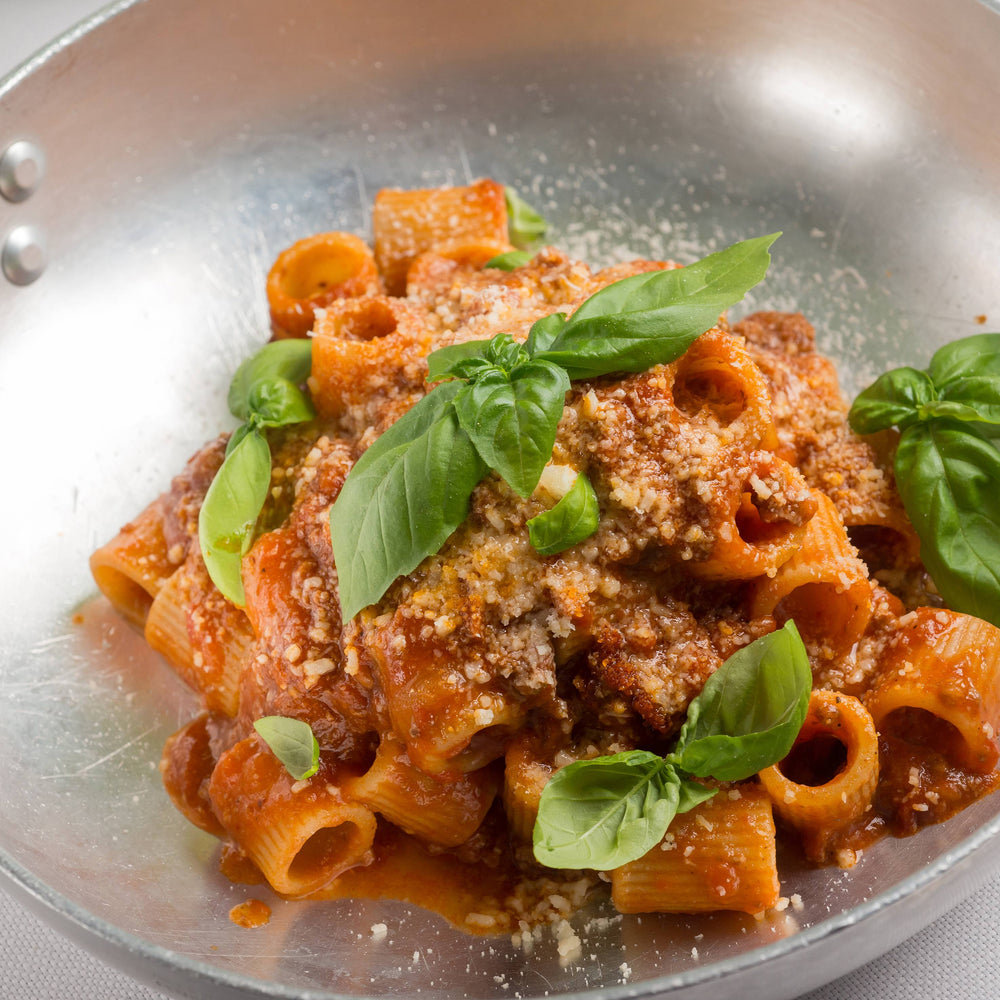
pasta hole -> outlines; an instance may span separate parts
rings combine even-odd
[[[835,779],[846,767],[848,755],[846,745],[833,735],[823,732],[817,732],[797,741],[789,753],[778,765],[778,769],[788,780],[800,785],[815,787],[824,785]]]
[[[397,318],[388,304],[373,298],[366,302],[358,302],[358,308],[344,314],[338,328],[338,334],[342,339],[358,341],[372,341],[392,334],[397,328]]]
[[[456,765],[464,772],[477,770],[503,755],[511,736],[511,727],[503,725],[485,727],[474,734],[465,750],[451,762]]]
[[[925,709],[909,706],[905,706],[888,713],[881,721],[879,728],[881,735],[907,744],[929,748],[939,753],[949,760],[964,761],[968,754],[966,742],[957,728],[945,719]]]
[[[282,279],[282,290],[289,298],[304,300],[321,294],[329,288],[344,284],[358,273],[365,259],[346,247],[323,245],[312,246],[301,254],[295,262],[295,266],[286,271]]]
[[[845,630],[853,615],[856,605],[850,590],[839,593],[835,584],[823,582],[804,583],[793,590],[778,603],[774,612],[776,620],[782,625],[791,618],[794,622],[806,644],[826,642]]]
[[[102,592],[106,594],[119,612],[134,626],[141,629],[145,626],[153,601],[151,594],[142,586],[127,575],[112,567],[103,566],[93,568],[94,578]]]
[[[748,491],[743,494],[741,503],[735,515],[736,528],[743,541],[752,546],[766,546],[785,539],[789,531],[789,524],[785,520],[764,517],[756,503],[754,494]]]
[[[846,527],[850,542],[858,551],[860,557],[873,573],[883,569],[905,568],[911,563],[910,546],[907,539],[898,531],[890,527],[878,525],[857,525]]]
[[[746,410],[747,400],[743,382],[737,374],[723,364],[704,360],[690,363],[680,371],[674,381],[673,392],[674,401],[679,410],[691,418],[706,410],[724,427],[737,419]]]
[[[337,866],[340,859],[349,853],[352,845],[361,834],[354,822],[344,822],[336,826],[321,828],[311,835],[298,851],[288,869],[289,878],[299,883],[309,883],[325,877],[332,870]]]

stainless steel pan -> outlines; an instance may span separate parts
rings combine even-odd
[[[97,600],[85,565],[88,552],[155,495],[192,450],[228,422],[224,389],[236,362],[267,335],[262,279],[274,254],[298,237],[323,228],[368,231],[371,196],[382,185],[426,186],[488,175],[519,187],[553,222],[553,241],[597,263],[646,254],[688,259],[741,237],[782,228],[771,276],[749,305],[801,309],[818,324],[822,346],[840,359],[849,391],[891,362],[923,363],[942,341],[1000,323],[1000,5],[969,0],[626,0],[472,5],[340,0],[151,0],[116,5],[0,84],[0,152],[25,141],[1,167],[0,408],[4,421],[0,673],[0,865],[18,891],[57,925],[137,976],[186,996],[256,997],[557,995],[786,998],[858,966],[925,924],[997,868],[1000,796],[912,840],[879,844],[854,871],[789,872],[784,891],[800,893],[805,907],[760,924],[731,917],[614,919],[604,931],[583,915],[581,956],[562,964],[550,939],[528,955],[508,941],[468,940],[424,912],[391,903],[281,904],[268,927],[251,933],[230,925],[226,912],[249,894],[215,873],[213,843],[171,810],[154,771],[163,739],[187,717],[193,703],[158,659]],[[387,924],[386,940],[372,940],[375,923]]]

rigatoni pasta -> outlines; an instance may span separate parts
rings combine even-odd
[[[276,337],[306,337],[313,327],[317,311],[338,300],[355,298],[381,292],[382,286],[372,252],[362,240],[351,233],[331,232],[309,237],[297,242],[280,254],[268,275],[266,289],[273,330]]]
[[[91,571],[100,589],[120,614],[135,627],[144,627],[152,602],[177,568],[183,556],[182,549],[172,553],[163,535],[164,518],[163,499],[157,499],[134,520],[124,526],[116,536],[93,553],[90,559]]]
[[[271,751],[257,737],[247,737],[223,753],[213,770],[208,794],[222,827],[233,837],[277,892],[299,897],[326,886],[341,873],[368,861],[376,830],[375,814],[366,806],[343,795],[340,785],[344,778],[338,773],[324,774],[315,782],[295,782]]]
[[[409,268],[420,254],[443,245],[451,247],[465,243],[491,242],[495,245],[508,247],[507,218],[503,187],[492,180],[482,180],[471,186],[417,190],[384,189],[376,195],[373,208],[374,252],[379,271],[389,294],[398,295],[405,291]]]
[[[287,898],[365,891],[421,900],[468,929],[504,931],[547,916],[546,899],[577,899],[609,882],[611,901],[623,912],[765,911],[781,898],[776,843],[782,838],[811,861],[849,866],[873,839],[946,817],[997,785],[1000,633],[991,625],[941,607],[923,572],[891,475],[892,435],[867,440],[851,433],[832,364],[815,351],[813,330],[798,314],[758,313],[733,326],[716,313],[670,360],[596,372],[586,368],[589,345],[615,330],[559,341],[600,294],[678,272],[673,262],[636,261],[596,271],[549,246],[508,270],[490,263],[512,248],[503,186],[487,179],[461,188],[379,192],[374,206],[374,248],[338,231],[302,239],[279,256],[266,283],[275,339],[310,338],[308,379],[268,391],[309,395],[294,423],[249,416],[237,435],[263,435],[272,460],[263,508],[248,534],[222,540],[238,558],[242,607],[217,589],[199,542],[199,514],[228,449],[224,437],[200,450],[163,495],[91,557],[97,586],[202,697],[203,711],[170,738],[160,766],[169,796],[188,820],[226,841],[225,870],[256,873]],[[574,763],[661,758],[690,737],[690,707],[734,655],[776,632],[793,622],[808,654],[802,728],[783,761],[729,778],[697,770],[658,792],[678,810],[652,848],[598,873],[542,869],[532,848],[544,791]],[[456,527],[347,618],[340,599],[349,573],[385,571],[384,565],[348,566],[334,551],[329,514],[355,469],[371,476],[374,441],[403,442],[381,466],[404,479],[432,466],[438,479],[421,492],[461,511]],[[481,444],[468,501],[455,485],[461,469],[435,464],[450,439],[473,438],[491,397],[460,410],[461,381],[472,368],[506,387],[512,369],[545,358],[562,371],[550,446],[535,481],[497,470],[480,453],[522,442],[517,425]],[[563,547],[538,548],[534,533],[566,499],[581,496],[594,521]],[[410,426],[435,383],[449,401],[429,423],[441,433],[417,465],[402,454],[426,428]],[[407,534],[417,540],[439,513],[405,497]],[[490,890],[472,905],[467,887],[445,898],[448,865]],[[286,722],[280,747],[255,726],[265,718]],[[525,389],[521,414],[542,402]]]
[[[775,846],[775,829],[770,798],[757,786],[748,785],[721,793],[675,820],[662,842],[640,858],[612,871],[612,899],[617,909],[626,913],[660,912],[695,913],[728,910],[757,914],[776,904],[780,895]]]
[[[875,683],[864,700],[879,730],[899,734],[902,738],[932,746],[954,764],[977,773],[991,773],[998,763],[996,738],[1000,724],[1000,633],[994,626],[973,617],[942,609],[920,608],[901,619],[895,641],[888,645],[881,659]],[[914,717],[923,717],[924,725],[916,725]]]
[[[251,625],[243,611],[225,600],[212,585],[200,556],[192,551],[182,566],[171,575],[155,596],[146,617],[144,634],[149,645],[168,659],[190,687],[203,696],[207,708],[231,717],[237,713],[242,671],[254,637]]]
[[[776,570],[773,576],[760,576],[753,586],[751,613],[755,618],[773,614],[780,623],[792,618],[807,642],[812,644],[815,655],[828,659],[842,654],[851,648],[864,634],[872,613],[872,587],[865,564],[860,560],[834,505],[825,495],[817,491],[814,496],[817,506],[816,513],[809,521],[797,551]]]
[[[404,745],[390,735],[381,742],[373,764],[366,773],[345,783],[344,790],[352,799],[371,808],[404,832],[415,835],[425,842],[446,847],[456,847],[469,839],[480,826],[495,797],[500,782],[497,768],[483,767],[447,780],[432,775],[411,763]]]
[[[871,716],[857,699],[849,695],[826,690],[813,691],[807,716],[791,753],[786,760],[761,772],[760,780],[778,816],[800,834],[805,852],[810,860],[822,862],[831,860],[830,845],[836,841],[836,835],[865,816],[871,809],[879,774],[878,736]]]

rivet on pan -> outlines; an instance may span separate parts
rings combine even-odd
[[[27,140],[19,140],[10,144],[0,157],[0,193],[11,202],[17,202],[25,200],[36,190],[44,175],[45,169],[45,156],[40,147]]]
[[[38,227],[31,225],[25,225],[13,229],[7,237],[0,254],[0,264],[8,280],[17,285],[28,285],[37,279],[43,272],[47,263],[46,242],[44,235]]]

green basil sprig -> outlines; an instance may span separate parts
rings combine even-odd
[[[723,309],[739,301],[766,273],[775,234],[736,244],[684,269],[639,275],[608,286],[586,300],[569,320],[557,313],[535,321],[523,346],[507,334],[441,348],[428,356],[428,382],[442,382],[370,446],[350,473],[330,513],[331,536],[344,621],[380,598],[396,578],[414,569],[424,557],[436,553],[467,515],[472,491],[491,468],[522,498],[531,495],[551,454],[570,379],[644,370],[654,364],[672,362],[717,321]],[[590,515],[576,526],[578,542],[583,523],[597,523]],[[564,508],[555,518],[573,512]]]
[[[894,461],[894,473],[901,500],[921,542],[921,558],[948,606],[1000,625],[1000,453],[991,439],[1000,436],[1000,333],[987,333],[961,339],[938,349],[925,372],[906,367],[891,370],[857,396],[849,414],[850,425],[857,433],[866,434],[896,426],[902,431]]]
[[[270,343],[240,365],[229,386],[228,403],[231,413],[245,422],[230,437],[223,462],[207,491],[199,515],[199,543],[206,567],[213,582],[223,595],[240,607],[246,603],[241,574],[241,561],[253,542],[257,523],[270,486],[271,454],[263,429],[307,421],[316,415],[310,397],[299,387],[309,375],[311,367],[311,341],[292,339]]]
[[[552,452],[566,392],[570,389],[570,380],[562,368],[550,362],[534,359],[508,334],[500,334],[488,341],[480,341],[481,356],[464,359],[442,370],[439,358],[435,365],[438,378],[454,377],[465,380],[465,385],[455,396],[453,404],[459,420],[486,464],[501,475],[520,497],[527,497],[533,491]]]
[[[308,779],[318,772],[320,750],[318,742],[309,724],[301,720],[282,716],[265,716],[253,722],[254,728],[292,777],[298,780]]]
[[[520,250],[525,250],[547,233],[548,225],[543,216],[522,198],[511,187],[505,186],[505,199],[508,217],[508,234],[511,243]]]
[[[870,387],[858,395],[853,404],[849,416],[850,425],[856,433],[867,434],[895,425],[902,428],[920,420],[920,407],[936,398],[934,387],[928,373],[907,367],[900,367],[884,374]]]
[[[784,758],[793,746],[807,712],[813,678],[806,651],[792,620],[782,629],[761,638],[734,654],[710,677],[702,692],[692,701],[675,750],[665,758],[641,749],[575,762],[556,772],[543,789],[533,836],[534,855],[541,864],[556,868],[609,870],[641,857],[662,839],[674,817],[712,797],[717,791],[698,783],[692,776],[739,781]]]
[[[309,376],[311,371],[312,341],[307,339],[285,339],[269,343],[241,363],[231,381],[227,400],[230,411],[239,419],[254,423],[258,426],[275,426],[296,422],[296,413],[309,413],[300,419],[310,419],[315,415],[310,401],[299,387]],[[274,398],[274,403],[258,404],[269,397]]]

